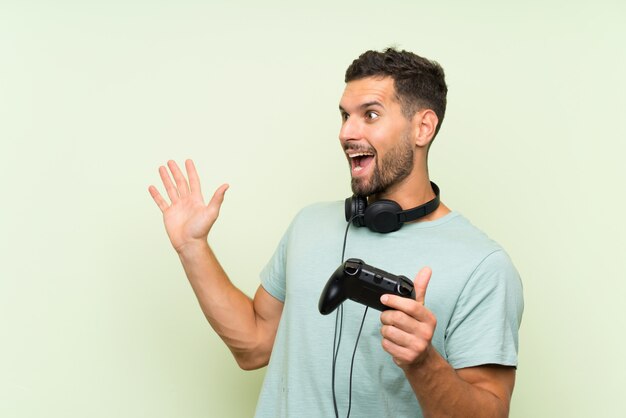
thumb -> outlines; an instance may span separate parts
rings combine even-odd
[[[416,295],[416,301],[423,305],[425,300],[426,291],[432,274],[432,270],[428,267],[425,267],[420,270],[415,279],[414,284],[415,291]]]
[[[223,184],[217,189],[210,200],[208,204],[208,208],[214,210],[218,214],[224,199],[225,194],[229,187],[229,184]]]

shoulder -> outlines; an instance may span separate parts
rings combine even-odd
[[[338,210],[343,208],[343,202],[339,201],[326,201],[322,202],[316,202],[308,205],[304,207],[300,210],[296,216],[296,218],[302,217],[319,216],[336,216]]]
[[[310,204],[299,210],[293,218],[285,234],[286,239],[296,239],[296,237],[302,238],[316,236],[322,236],[326,234],[332,235],[338,231],[340,232],[344,230],[346,224],[343,206],[343,202],[337,201],[331,202],[319,202]]]
[[[466,218],[459,216],[458,224],[456,228],[459,248],[468,254],[472,254],[472,260],[468,267],[470,274],[467,278],[462,293],[466,297],[473,299],[484,300],[489,299],[488,295],[500,295],[500,300],[506,300],[511,309],[519,310],[520,314],[523,307],[523,292],[521,278],[513,262],[504,248],[481,230],[470,223]]]
[[[470,259],[475,262],[479,262],[488,255],[495,252],[503,250],[499,244],[480,229],[471,223],[468,219],[458,212],[452,212],[444,217],[430,222],[418,223],[410,226],[410,229],[406,233],[409,239],[419,237],[419,239],[428,243],[431,248],[440,250],[438,252],[446,252],[448,258],[453,255],[453,258]]]
[[[447,216],[431,223],[427,223],[419,230],[411,231],[416,238],[420,246],[412,252],[423,255],[423,263],[429,266],[440,275],[448,293],[454,288],[461,292],[473,283],[483,286],[490,282],[495,283],[503,280],[516,286],[519,281],[519,275],[505,249],[497,242],[459,213],[453,212]]]
[[[461,215],[459,215],[453,230],[460,249],[468,253],[473,254],[477,263],[475,273],[483,273],[491,271],[497,271],[512,276],[517,276],[517,273],[509,256],[506,251],[500,244],[490,237],[482,230],[472,224],[468,219]]]
[[[453,218],[443,226],[442,232],[450,234],[454,234],[456,238],[462,242],[470,242],[473,244],[477,244],[496,249],[500,245],[492,239],[482,230],[473,224],[468,218],[457,212],[453,212]]]
[[[315,223],[334,223],[332,224],[341,223],[345,224],[345,218],[343,210],[343,202],[337,201],[332,201],[328,202],[320,202],[309,204],[297,212],[292,223],[296,225]]]

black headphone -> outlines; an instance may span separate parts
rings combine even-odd
[[[367,226],[370,230],[380,233],[387,233],[396,231],[406,222],[414,221],[431,213],[437,209],[440,203],[440,191],[438,186],[433,182],[430,183],[435,194],[435,198],[428,202],[412,209],[404,210],[395,201],[384,199],[376,201],[368,206],[367,197],[355,195],[345,200],[345,213],[346,221],[352,220],[353,225],[358,227]]]

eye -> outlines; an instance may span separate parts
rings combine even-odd
[[[379,118],[379,114],[377,112],[373,111],[367,111],[365,114],[366,119],[371,120],[375,120]]]
[[[349,117],[349,114],[345,112],[341,112],[341,118],[344,123]]]

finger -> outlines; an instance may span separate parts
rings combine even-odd
[[[396,310],[387,311],[382,313],[380,319],[382,324],[381,329],[381,334],[388,339],[393,340],[398,344],[405,345],[407,339],[413,339],[417,337],[423,339],[431,339],[436,327],[436,320],[435,315],[419,304],[423,312],[421,319],[415,318]]]
[[[148,190],[153,199],[154,200],[161,211],[164,212],[169,206],[166,200],[164,199],[156,188],[156,187],[151,185]]]
[[[409,315],[413,317],[420,308],[420,304],[413,299],[392,294],[384,294],[380,299],[383,304],[387,306],[393,310],[397,310]],[[385,316],[390,316],[395,315],[390,312]],[[382,312],[387,313],[388,311]]]
[[[193,162],[190,158],[184,162],[185,164],[186,170],[189,181],[190,192],[193,194],[201,194],[201,189],[199,177],[197,171]]]
[[[174,203],[179,200],[178,192],[171,179],[166,167],[162,166],[159,169],[159,173],[168,196],[173,204]]]
[[[216,214],[218,214],[224,199],[225,194],[229,187],[229,184],[223,184],[217,189],[208,204],[208,207],[216,211]]]
[[[423,350],[416,352],[410,348],[405,347],[394,343],[394,342],[384,338],[382,341],[382,346],[385,351],[391,355],[394,361],[398,365],[404,365],[413,363]]]
[[[393,295],[384,295],[389,297],[383,302],[392,309],[384,310],[380,315],[380,321],[385,325],[390,325],[401,329],[412,334],[416,329],[419,323],[426,323],[430,324],[434,319],[434,314],[424,306],[411,299]],[[380,300],[385,300],[384,297]]]
[[[189,186],[183,174],[177,164],[173,160],[169,160],[167,164],[175,180],[178,191],[178,196],[183,197],[189,195]]]
[[[416,296],[415,300],[423,305],[425,301],[425,297],[427,288],[432,274],[432,270],[428,267],[423,267],[418,273],[414,282],[414,285]]]
[[[410,332],[402,328],[396,326],[390,325],[383,325],[380,330],[382,337],[392,342],[397,345],[407,347],[411,344],[412,339],[414,339],[414,334],[419,333],[416,331]]]
[[[393,325],[400,324],[403,320],[403,315],[407,315],[407,320],[416,319],[421,322],[431,322],[432,313],[422,304],[413,299],[390,294],[387,294],[382,296],[380,300],[385,305],[392,309],[384,311],[381,315],[381,321],[388,325]]]

